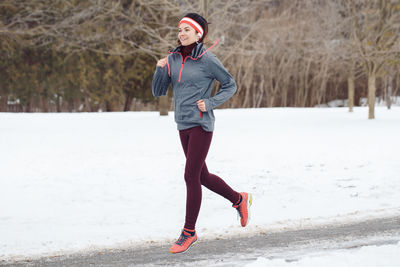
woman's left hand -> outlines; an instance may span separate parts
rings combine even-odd
[[[205,112],[206,112],[206,106],[204,100],[200,99],[202,100],[198,100],[197,103],[197,105],[200,110],[200,111]]]

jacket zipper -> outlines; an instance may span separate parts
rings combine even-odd
[[[180,53],[178,54],[180,54],[182,58],[182,62],[179,75],[178,82],[182,81],[181,80],[181,76],[183,68],[185,62],[188,57],[187,55],[185,58],[186,59],[183,59],[183,55]],[[203,119],[203,113],[204,112],[200,111],[200,118]]]
[[[183,55],[180,53],[178,54],[180,54],[182,58],[182,62],[180,70],[178,82],[182,81],[181,80],[181,76],[184,64],[188,56],[183,59]]]

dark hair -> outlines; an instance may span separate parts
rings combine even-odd
[[[189,13],[184,16],[184,17],[188,17],[194,20],[198,23],[199,23],[202,28],[203,28],[204,32],[202,38],[198,41],[204,43],[206,36],[208,32],[208,23],[205,18],[200,15],[196,13]],[[178,39],[178,45],[181,45],[179,38]],[[197,34],[197,31],[196,32]]]

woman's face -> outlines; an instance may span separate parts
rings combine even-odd
[[[183,46],[186,46],[191,44],[197,41],[199,38],[194,28],[188,24],[184,23],[183,23],[179,25],[179,27],[178,38]]]

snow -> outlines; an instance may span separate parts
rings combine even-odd
[[[315,105],[315,107],[348,107],[349,101],[348,103],[348,99],[336,99],[334,100],[327,102],[329,103],[324,103],[319,105]],[[387,103],[385,99],[381,97],[377,97],[375,102],[375,106],[387,106]],[[400,106],[400,96],[393,96],[389,99],[391,99],[391,106]],[[368,106],[368,98],[360,98],[358,104],[361,106]]]
[[[400,242],[393,245],[371,246],[365,246],[360,248],[347,250],[338,250],[321,253],[318,255],[308,255],[296,261],[287,261],[284,259],[269,259],[262,257],[260,257],[255,261],[244,266],[249,267],[303,267],[317,267],[321,266],[328,267],[343,267],[358,266],[369,267],[386,266],[388,267],[400,262]]]
[[[0,259],[68,253],[80,250],[141,245],[153,242],[174,242],[183,226],[185,213],[184,156],[172,114],[163,118],[156,112],[129,112],[125,113],[74,113],[42,114],[0,113]],[[236,212],[228,201],[204,188],[202,206],[197,225],[199,240],[232,235],[244,235],[255,232],[305,227],[334,222],[353,221],[376,217],[400,214],[400,166],[399,161],[400,107],[385,108],[376,107],[376,120],[367,120],[367,108],[358,106],[352,114],[345,108],[311,108],[235,109],[215,110],[216,128],[207,160],[208,169],[221,177],[236,190],[253,192],[254,201],[250,226],[242,228],[236,218]]]

